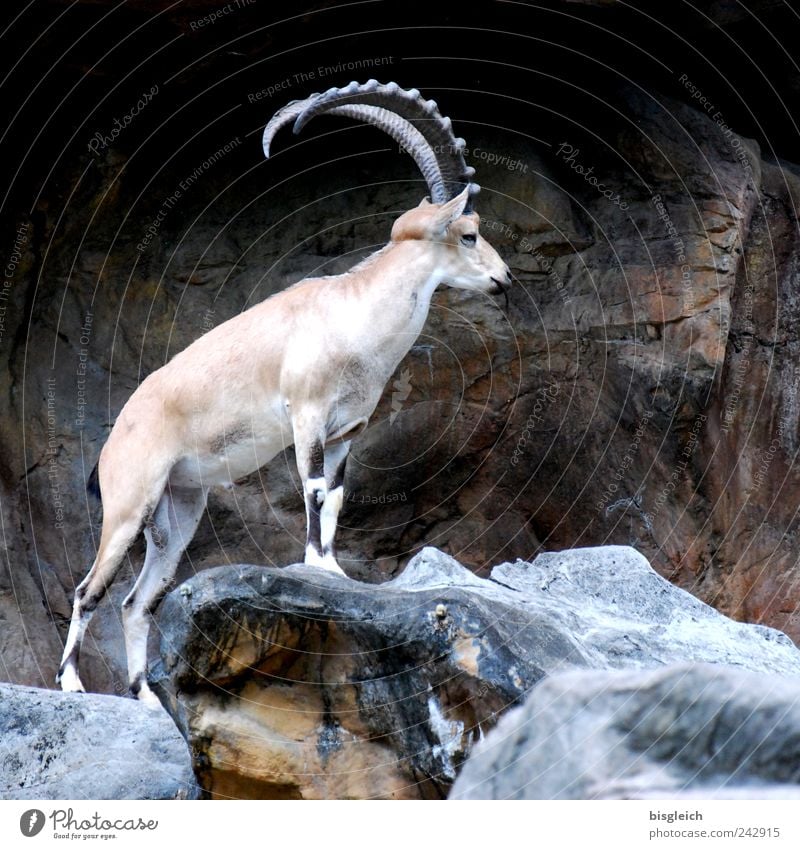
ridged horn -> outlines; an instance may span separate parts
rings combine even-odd
[[[472,198],[480,189],[472,180],[475,170],[464,162],[465,141],[454,136],[450,119],[441,115],[434,100],[424,100],[416,89],[403,90],[395,83],[381,84],[373,79],[363,84],[353,82],[342,88],[334,88],[301,101],[293,101],[275,114],[265,128],[263,142],[265,155],[269,156],[271,143],[278,130],[289,123],[294,123],[294,132],[298,133],[315,116],[325,113],[343,115],[374,125],[388,134],[411,154],[426,181],[432,202],[441,203],[451,199],[469,185],[470,199],[466,212],[471,211]]]

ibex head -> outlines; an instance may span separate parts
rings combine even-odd
[[[434,252],[436,265],[440,273],[441,283],[457,288],[474,290],[492,294],[504,294],[511,279],[508,267],[495,250],[479,233],[480,217],[474,212],[465,212],[465,208],[470,201],[470,185],[452,199],[440,204],[432,204],[426,199],[416,208],[405,213],[394,223],[391,235],[392,242],[415,240],[425,243],[426,250]]]
[[[434,254],[442,284],[494,294],[505,293],[511,279],[509,269],[494,249],[479,233],[479,218],[473,210],[474,198],[480,187],[473,182],[474,168],[466,165],[463,155],[465,140],[454,136],[450,119],[441,115],[434,100],[423,100],[417,89],[403,90],[395,83],[382,84],[371,80],[363,84],[353,82],[342,88],[334,88],[301,101],[294,101],[276,113],[265,128],[263,142],[265,155],[269,156],[272,139],[281,127],[293,121],[295,134],[316,115],[324,113],[343,115],[375,125],[386,132],[412,155],[428,185],[429,195],[418,207],[402,215],[394,224],[391,237],[393,242],[416,241],[424,243],[428,252],[435,245]]]

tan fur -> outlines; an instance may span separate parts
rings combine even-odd
[[[79,589],[61,671],[72,689],[82,689],[77,674],[77,655],[88,615],[114,577],[125,552],[145,522],[155,526],[154,534],[179,532],[189,537],[159,565],[157,550],[149,546],[142,582],[153,554],[154,569],[172,570],[193,533],[209,487],[230,483],[257,469],[290,444],[296,443],[298,468],[308,490],[314,441],[324,446],[350,439],[365,426],[394,370],[423,328],[434,289],[441,283],[487,293],[500,292],[508,277],[507,266],[478,232],[478,215],[462,215],[468,191],[441,206],[425,203],[401,216],[394,224],[390,244],[343,275],[304,280],[207,332],[143,382],[124,406],[101,454],[98,471],[104,511],[103,529],[95,563]],[[461,243],[465,233],[477,234],[474,247]],[[134,587],[128,608],[141,602]],[[316,485],[323,502],[327,491],[325,483]],[[132,681],[145,670],[130,668]],[[332,557],[328,567],[339,569]]]

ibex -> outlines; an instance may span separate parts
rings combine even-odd
[[[389,244],[341,275],[305,279],[210,330],[144,380],[123,407],[103,449],[96,470],[104,513],[100,542],[92,568],[76,590],[72,617],[57,681],[65,691],[84,691],[78,673],[80,646],[91,617],[119,569],[127,549],[143,528],[147,545],[143,570],[122,605],[130,691],[148,704],[160,704],[146,680],[147,640],[151,617],[174,577],[180,558],[196,531],[211,487],[230,484],[258,469],[292,443],[304,488],[307,523],[305,562],[343,575],[334,554],[334,536],[342,503],[345,465],[351,440],[365,428],[388,380],[423,328],[435,288],[441,284],[488,294],[504,294],[512,279],[505,263],[479,232],[479,218],[471,209],[477,188],[463,158],[464,140],[454,137],[449,120],[417,92],[370,80],[294,101],[275,114],[263,132],[266,157],[276,131],[293,120],[295,134],[314,116],[325,113],[347,116],[379,127],[410,152],[426,180],[431,197],[395,220]]]

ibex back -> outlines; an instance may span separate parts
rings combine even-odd
[[[464,140],[454,138],[448,119],[416,92],[372,81],[329,91],[289,105],[275,115],[264,132],[265,154],[277,129],[294,120],[296,133],[312,116],[325,112],[349,116],[379,126],[410,151],[428,183],[430,198],[396,220],[389,244],[342,275],[304,280],[209,331],[141,383],[122,410],[100,455],[98,473],[104,513],[101,537],[94,565],[78,588],[59,675],[63,690],[83,691],[78,672],[80,646],[92,614],[117,573],[128,548],[143,528],[147,545],[144,566],[122,609],[131,692],[144,701],[159,705],[146,680],[147,642],[150,618],[173,579],[179,561],[197,528],[211,487],[230,484],[256,470],[293,443],[305,495],[307,520],[306,563],[341,573],[334,551],[334,536],[343,498],[343,477],[350,443],[366,426],[386,383],[423,328],[434,290],[441,284],[491,294],[503,294],[511,279],[506,264],[481,236],[471,200],[478,189],[463,158]]]

